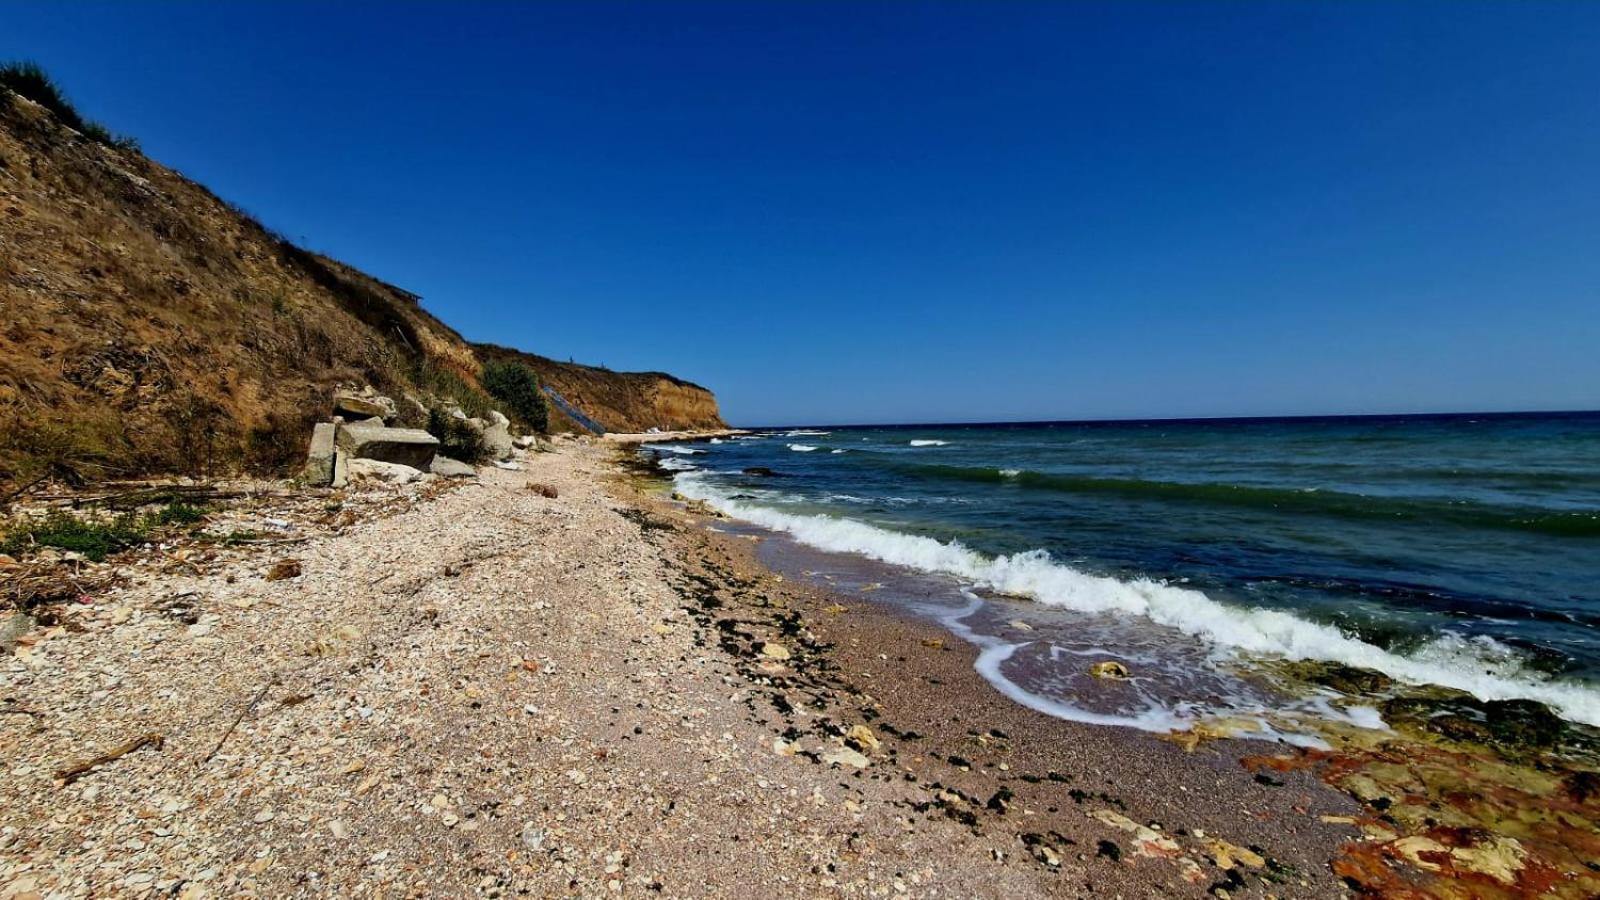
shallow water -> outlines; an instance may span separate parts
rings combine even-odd
[[[947,624],[980,640],[990,680],[1020,699],[1072,717],[1160,728],[1195,717],[1284,703],[1237,673],[1263,658],[1324,659],[1379,669],[1405,682],[1446,684],[1488,699],[1523,697],[1544,701],[1573,721],[1600,722],[1600,417],[1581,415],[809,429],[675,447],[668,452],[678,490],[817,549],[866,557],[949,582]],[[996,605],[975,600],[986,594],[1029,600],[1035,632],[1023,632],[985,618]],[[1142,677],[1113,689],[1084,679],[1085,659],[1122,658]],[[745,474],[757,466],[776,475]]]

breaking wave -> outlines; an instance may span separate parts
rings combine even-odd
[[[795,452],[811,452],[819,449],[815,446],[796,443],[792,443],[788,445],[788,449]]]
[[[949,443],[948,441],[931,439],[915,439],[908,442],[910,446],[915,447],[945,446]]]
[[[1440,685],[1466,691],[1483,700],[1526,699],[1543,702],[1568,719],[1600,727],[1600,692],[1592,687],[1554,679],[1524,666],[1521,655],[1488,638],[1467,638],[1448,633],[1409,653],[1393,652],[1351,636],[1330,625],[1315,623],[1282,611],[1237,607],[1217,602],[1200,591],[1147,579],[1123,580],[1085,573],[1056,562],[1043,549],[991,557],[954,542],[895,532],[847,518],[786,513],[728,498],[699,473],[686,473],[674,479],[682,494],[706,501],[727,514],[791,536],[805,544],[830,552],[851,553],[925,572],[955,576],[978,588],[1083,612],[1136,616],[1192,636],[1228,653],[1295,660],[1317,659],[1378,670],[1405,683]]]
[[[682,455],[702,455],[707,453],[708,451],[669,444],[646,444],[642,447],[649,450],[672,453]]]

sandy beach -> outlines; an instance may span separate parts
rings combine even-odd
[[[611,444],[581,440],[519,458],[517,469],[484,468],[478,481],[274,494],[218,513],[277,536],[233,547],[161,548],[122,564],[117,586],[72,605],[4,658],[0,748],[12,763],[0,787],[0,896],[978,896],[1348,896],[1329,861],[1361,836],[1359,804],[1305,771],[1264,771],[1241,760],[1287,748],[1236,739],[1188,747],[1141,732],[1058,721],[1009,702],[973,672],[973,651],[934,625],[774,574],[754,558],[761,539],[691,515],[617,468]]]
[[[292,521],[285,545],[250,545],[173,568],[165,558],[133,566],[125,586],[76,606],[21,654],[5,657],[2,747],[12,765],[3,784],[3,896],[483,895],[584,896],[617,892],[677,896],[821,895],[1016,896],[1094,890],[1198,893],[1227,876],[1207,862],[1199,878],[1171,859],[1143,859],[1121,816],[1212,833],[1296,864],[1298,891],[1337,892],[1306,855],[1337,836],[1290,809],[1310,786],[1265,790],[1236,765],[1145,739],[1129,754],[1122,734],[1067,730],[984,693],[963,652],[921,646],[933,634],[860,608],[839,616],[813,612],[826,598],[761,573],[732,538],[718,541],[667,510],[645,511],[623,501],[604,445],[573,444],[450,490],[369,488],[341,520],[326,496],[231,514]],[[157,739],[66,782],[56,771],[147,735]],[[302,574],[268,582],[273,565],[292,556]],[[1198,802],[1169,805],[1184,780]],[[1096,846],[1102,839],[1126,849],[1118,862]],[[556,488],[556,500],[527,489],[531,483]],[[1284,835],[1283,815],[1306,834]]]

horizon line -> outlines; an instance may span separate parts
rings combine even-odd
[[[965,428],[1010,426],[1153,424],[1191,424],[1195,423],[1321,421],[1422,419],[1445,419],[1478,417],[1502,419],[1557,416],[1600,417],[1600,408],[1588,409],[1574,409],[1377,413],[1289,414],[1230,416],[1195,416],[1064,419],[975,420],[969,421],[879,423],[818,423],[767,425],[734,425],[730,427],[742,430],[767,430],[872,428],[899,429],[961,427]]]

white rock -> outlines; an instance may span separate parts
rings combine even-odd
[[[417,469],[403,464],[383,462],[378,460],[354,458],[348,461],[348,474],[350,479],[355,480],[364,478],[383,481],[393,484],[407,484],[417,480],[423,473]]]

